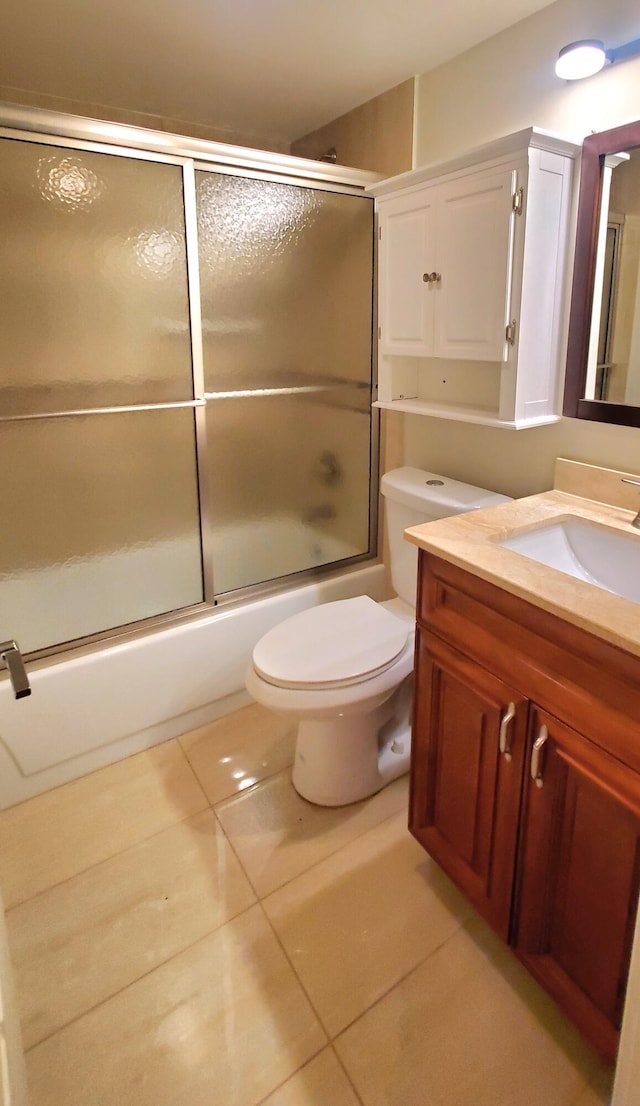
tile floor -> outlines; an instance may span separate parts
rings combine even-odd
[[[19,996],[33,1106],[463,1106],[602,1106],[610,1096],[611,1075],[406,831],[407,780],[398,781],[364,803],[334,811],[313,807],[297,796],[289,781],[294,740],[286,725],[254,705],[189,734],[0,813],[0,875]]]

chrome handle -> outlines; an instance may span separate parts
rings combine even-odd
[[[206,398],[201,397],[190,400],[126,405],[80,409],[72,409],[47,412],[36,412],[28,414],[4,415],[0,416],[0,423],[39,420],[120,413],[202,407],[206,405]]]
[[[17,699],[29,696],[31,692],[28,678],[19,646],[13,639],[0,644],[0,668],[7,668],[15,698]]]
[[[638,480],[630,478],[621,478],[621,482],[634,485],[636,486],[640,486],[640,480]]]
[[[540,728],[539,735],[534,744],[532,750],[530,770],[531,778],[540,789],[543,785],[541,759],[542,761],[542,750],[548,739],[548,728],[543,724]]]
[[[515,716],[516,710],[515,702],[510,702],[506,711],[501,720],[499,734],[499,752],[504,755],[506,760],[510,761],[512,758],[511,748],[508,742],[508,735],[509,725]]]

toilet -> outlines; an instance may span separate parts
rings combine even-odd
[[[383,475],[380,490],[385,499],[392,583],[397,597],[379,603],[364,595],[307,609],[279,623],[256,643],[245,684],[253,699],[274,711],[291,715],[298,725],[292,784],[302,797],[321,806],[342,806],[373,794],[409,769],[418,548],[402,538],[407,527],[504,502],[508,497],[415,468],[403,467]]]

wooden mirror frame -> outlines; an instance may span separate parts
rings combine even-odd
[[[580,181],[568,342],[563,414],[567,416],[620,425],[640,426],[640,407],[584,398],[591,325],[597,249],[602,191],[604,157],[640,145],[640,120],[632,123],[588,136],[582,146]]]

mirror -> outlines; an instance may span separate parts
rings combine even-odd
[[[583,143],[567,360],[567,370],[563,413],[568,416],[624,425],[640,426],[640,125],[639,121],[586,137]]]

